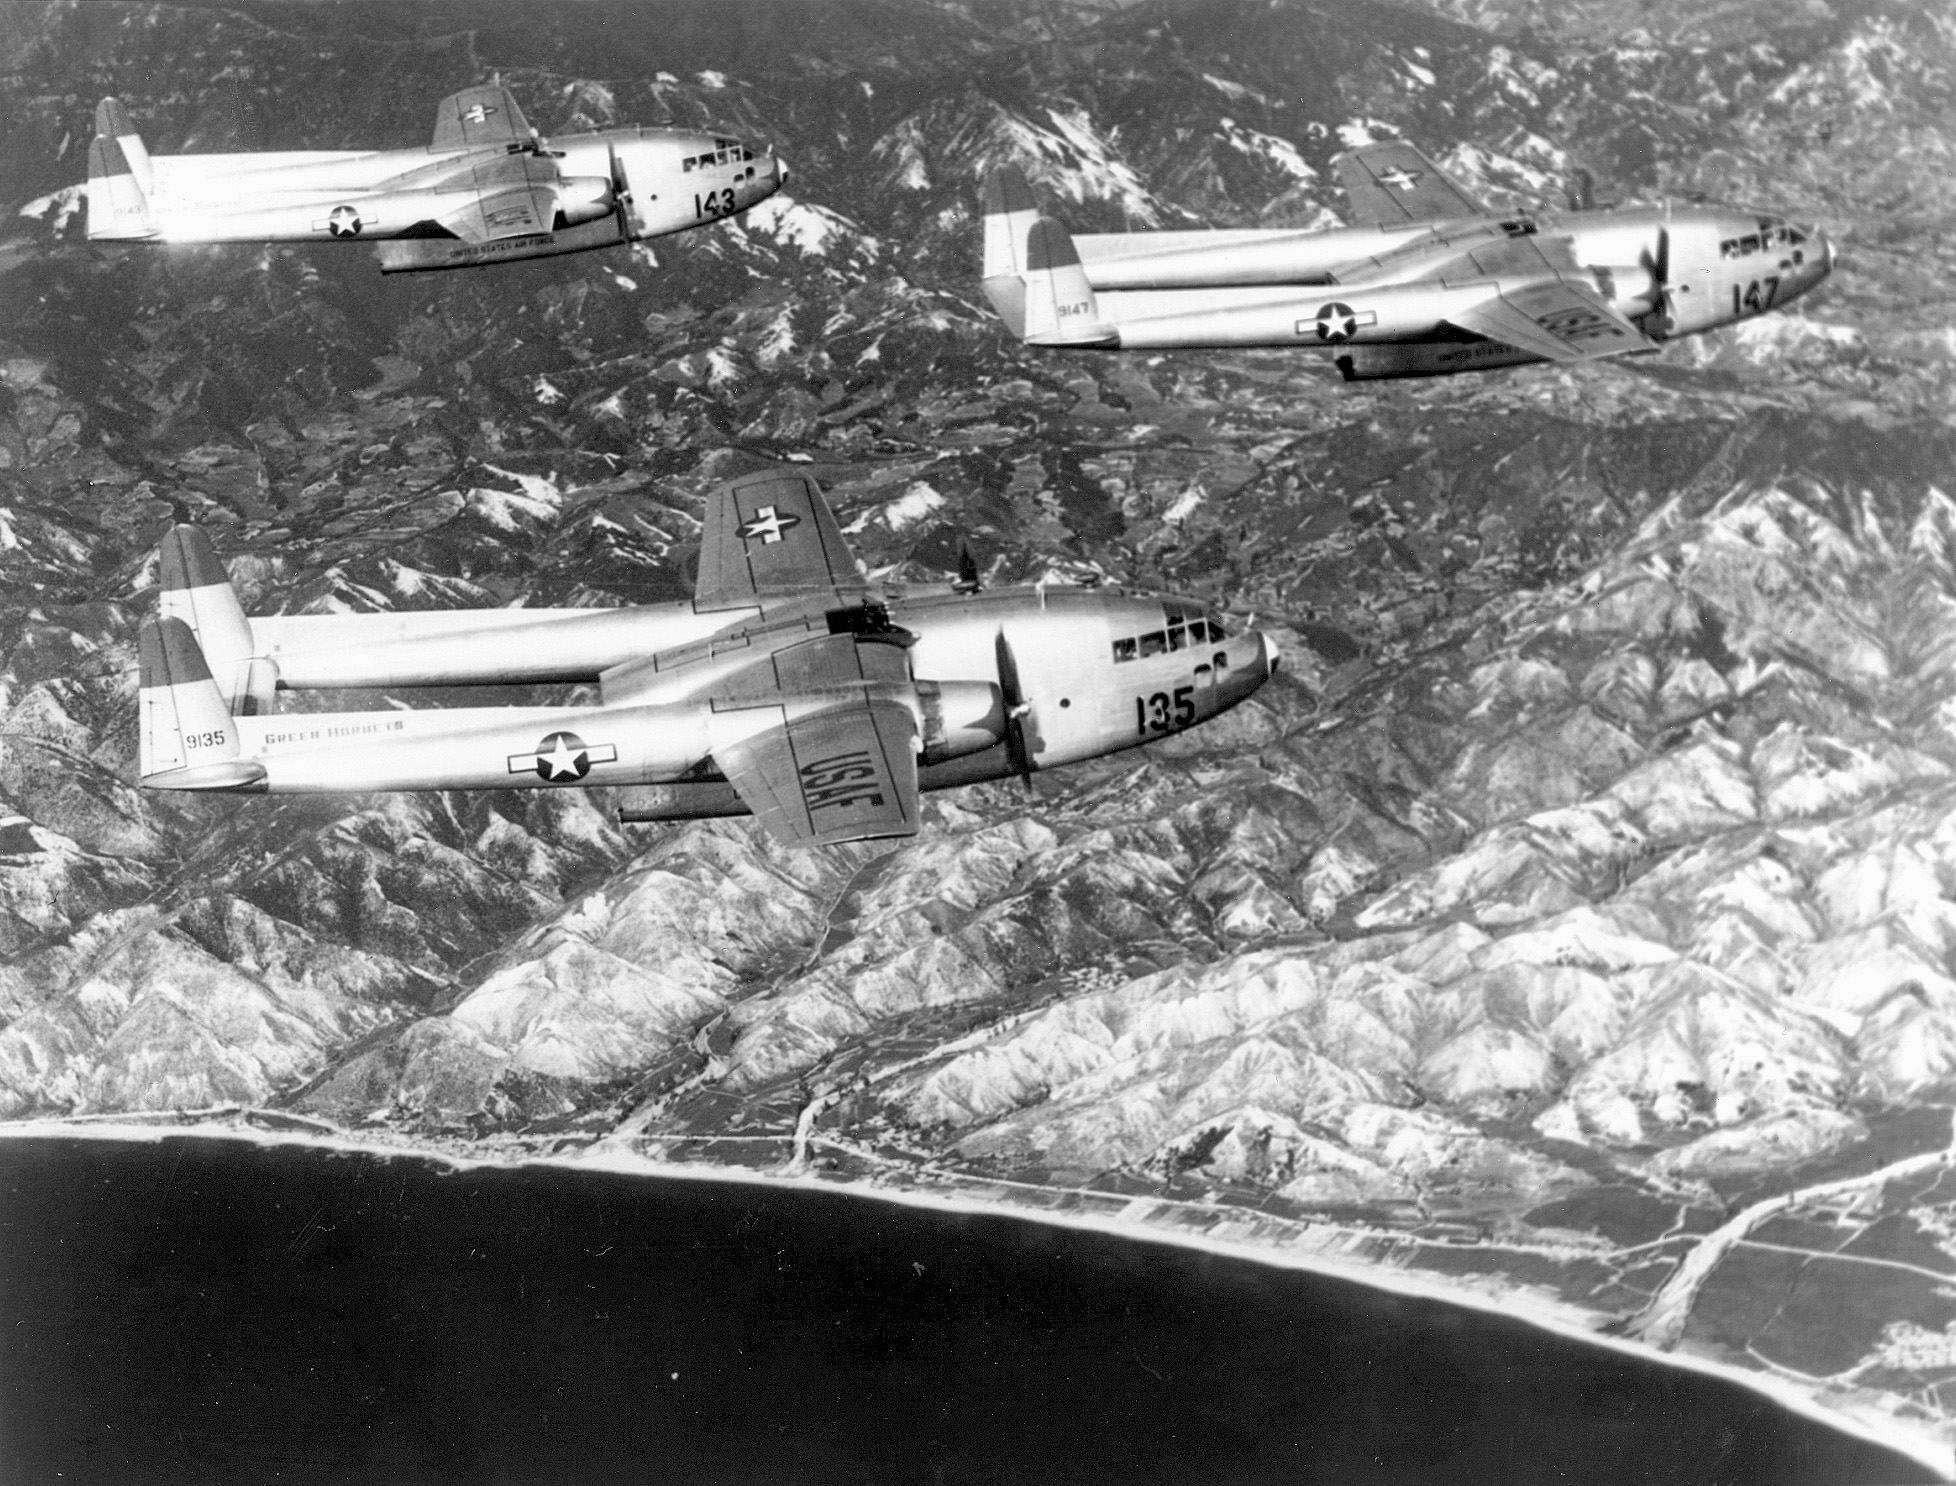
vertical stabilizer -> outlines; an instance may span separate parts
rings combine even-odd
[[[159,615],[179,620],[190,629],[230,711],[254,716],[270,711],[276,686],[276,669],[271,660],[257,656],[251,626],[206,533],[194,525],[177,524],[165,536],[159,550]]]
[[[96,112],[96,134],[89,149],[88,238],[96,240],[141,240],[157,235],[148,200],[153,177],[148,153],[118,100],[104,99]]]
[[[189,626],[172,616],[150,616],[139,627],[139,769],[143,785],[158,788],[215,789],[249,788],[263,780],[264,770],[243,757],[239,731]]]
[[[1028,233],[1037,217],[1035,201],[1023,174],[1015,165],[996,168],[985,179],[983,195],[983,291],[1014,337],[1025,338],[1025,247]]]
[[[127,111],[117,98],[110,97],[99,102],[96,114],[96,137],[115,140],[121,147],[125,161],[140,190],[146,195],[154,193],[153,171],[149,154]]]
[[[983,276],[989,278],[1010,274],[1022,276],[1027,271],[1024,255],[1027,236],[1038,214],[1035,200],[1024,174],[1017,166],[1007,165],[992,170],[985,179],[983,198],[984,246]]]
[[[1119,345],[1118,337],[1112,326],[1102,322],[1098,302],[1067,228],[1050,218],[1038,217],[1027,232],[1024,280],[1025,285],[1023,341],[1038,345]]]

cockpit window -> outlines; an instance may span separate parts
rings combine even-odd
[[[1119,663],[1221,643],[1230,633],[1219,618],[1192,605],[1170,600],[1163,607],[1165,628],[1138,636],[1118,638],[1112,642],[1113,660]]]
[[[735,140],[715,137],[713,150],[685,158],[682,162],[683,171],[703,170],[719,165],[726,165],[749,161],[755,158],[752,150]]]

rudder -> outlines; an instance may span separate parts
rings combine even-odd
[[[151,788],[212,789],[248,788],[264,779],[264,769],[243,757],[239,731],[190,628],[181,619],[159,615],[146,618],[139,629],[139,770],[143,786]]]
[[[206,532],[192,524],[177,524],[169,530],[159,548],[159,614],[182,621],[190,629],[228,707],[236,714],[255,715],[270,712],[277,681],[276,668],[271,660],[257,655],[252,628]]]
[[[102,101],[96,113],[96,134],[90,145],[88,190],[89,208],[87,235],[91,240],[139,240],[155,236],[157,230],[150,211],[149,196],[154,176],[147,151],[120,103],[111,97]]]
[[[1118,346],[1119,339],[1114,327],[1102,321],[1098,302],[1067,228],[1051,218],[1039,217],[1032,223],[1026,238],[1024,328],[1020,337],[1029,344]]]

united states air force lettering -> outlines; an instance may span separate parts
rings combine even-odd
[[[804,799],[811,814],[826,808],[846,808],[863,804],[882,806],[884,798],[876,782],[877,772],[867,751],[858,750],[812,761],[801,766],[798,771]]]

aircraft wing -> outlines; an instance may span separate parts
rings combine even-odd
[[[1494,296],[1447,318],[1455,326],[1554,362],[1578,362],[1631,352],[1657,350],[1658,346],[1591,289],[1567,278],[1541,280]]]
[[[861,587],[853,556],[818,485],[812,478],[791,470],[771,470],[740,477],[708,495],[694,605],[700,611],[757,606],[764,598],[812,595]]]
[[[791,845],[830,845],[849,841],[916,834],[919,823],[915,716],[900,702],[862,696],[798,715],[783,705],[781,723],[715,754],[715,761],[749,809],[780,843]]]
[[[528,143],[531,137],[528,123],[512,94],[498,83],[465,89],[440,101],[431,144],[432,151],[448,151],[478,147]]]
[[[1488,209],[1451,179],[1416,147],[1402,141],[1367,145],[1340,154],[1332,164],[1349,199],[1351,225],[1397,226],[1405,223],[1489,216]]]
[[[447,190],[465,193],[471,187],[476,194],[463,196],[463,204],[437,217],[438,224],[466,242],[479,243],[550,232],[556,215],[558,173],[552,163],[527,155],[508,155],[461,168],[442,182]]]

